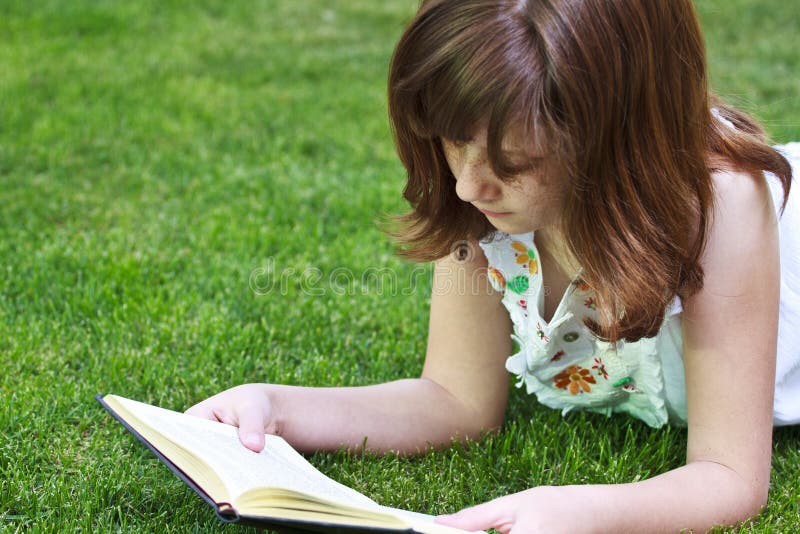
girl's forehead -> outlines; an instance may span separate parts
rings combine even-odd
[[[503,151],[512,152],[538,153],[546,151],[547,147],[545,136],[541,128],[528,127],[519,123],[512,123],[502,133],[500,146]],[[468,136],[469,140],[477,145],[484,147],[488,144],[488,121],[482,121],[473,128],[473,133]]]

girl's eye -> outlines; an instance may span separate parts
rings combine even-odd
[[[443,145],[450,145],[455,148],[463,148],[470,140],[453,139],[449,139],[443,138],[441,140]]]
[[[511,161],[509,166],[507,170],[513,175],[517,175],[534,172],[542,166],[543,162],[543,158],[534,158],[532,159],[518,163]]]

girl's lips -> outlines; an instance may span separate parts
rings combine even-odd
[[[505,216],[510,214],[512,212],[495,212],[478,208],[481,212],[488,216],[493,217],[500,217]]]

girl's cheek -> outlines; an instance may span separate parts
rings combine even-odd
[[[461,176],[463,170],[463,166],[460,158],[452,156],[448,156],[447,159],[448,166],[452,175],[457,181],[460,175]]]

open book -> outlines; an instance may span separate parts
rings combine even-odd
[[[236,427],[194,417],[113,395],[99,396],[95,398],[163,462],[215,509],[221,519],[228,522],[238,522],[285,532],[330,532],[338,534],[372,532],[416,532],[428,534],[455,534],[463,531],[434,523],[432,516],[382,506],[356,491],[327,477],[316,469],[279,436],[266,435],[266,447],[259,453],[252,452],[239,443]]]

